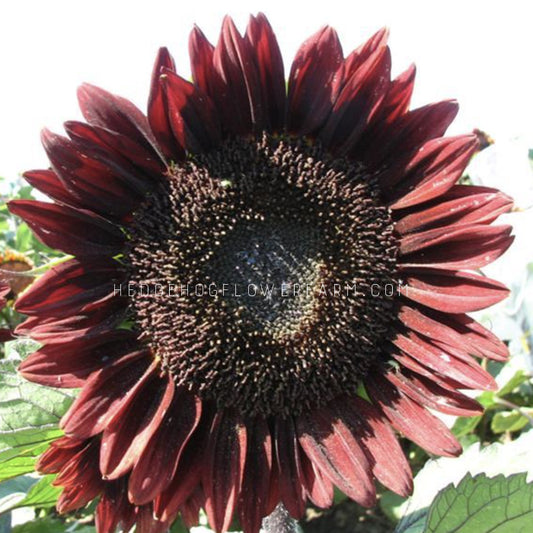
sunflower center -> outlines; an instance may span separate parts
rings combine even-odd
[[[320,233],[317,229],[301,223],[297,220],[285,220],[276,215],[258,214],[255,219],[241,220],[236,226],[220,243],[217,251],[207,265],[205,271],[211,280],[212,287],[220,291],[228,312],[248,326],[249,332],[258,331],[268,334],[275,338],[297,332],[307,317],[312,314],[314,302],[314,286],[318,283],[320,274]]]
[[[356,388],[371,366],[379,362],[383,344],[387,341],[393,314],[397,248],[389,210],[381,202],[374,179],[362,166],[344,159],[331,159],[318,146],[264,135],[261,139],[227,141],[220,149],[181,161],[135,215],[126,256],[131,315],[143,338],[160,359],[163,370],[171,374],[178,385],[194,390],[203,398],[250,415],[290,414],[321,405],[342,393]]]

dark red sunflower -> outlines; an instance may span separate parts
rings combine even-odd
[[[67,138],[44,131],[43,141],[52,169],[26,172],[28,181],[55,201],[13,201],[9,209],[24,219],[44,243],[74,256],[41,277],[18,301],[18,310],[29,317],[18,329],[44,344],[19,369],[27,379],[54,387],[82,387],[79,396],[61,422],[65,433],[38,462],[42,472],[59,472],[56,483],[65,487],[58,509],[71,511],[98,497],[97,520],[99,533],[137,524],[140,531],[164,530],[179,512],[192,524],[203,507],[214,530],[224,533],[235,515],[246,533],[257,533],[262,519],[281,501],[293,517],[300,518],[308,501],[322,508],[331,505],[334,485],[365,507],[375,504],[375,480],[405,497],[412,490],[411,472],[392,429],[436,455],[458,455],[460,444],[430,409],[456,415],[480,414],[482,407],[457,389],[494,389],[494,379],[476,363],[476,356],[504,360],[508,350],[496,337],[465,314],[505,299],[506,287],[475,272],[502,254],[511,245],[510,227],[490,224],[513,203],[498,190],[456,184],[477,145],[476,136],[442,137],[458,109],[454,100],[408,110],[415,74],[414,66],[391,81],[387,32],[382,30],[345,58],[335,31],[327,26],[305,42],[296,54],[286,87],[281,55],[269,22],[261,15],[251,18],[244,38],[227,17],[215,48],[196,27],[190,41],[193,83],[180,77],[167,50],[161,48],[155,64],[147,118],[128,101],[86,84],[78,92],[86,123],[66,122]]]

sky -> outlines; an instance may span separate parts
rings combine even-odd
[[[326,23],[337,29],[346,54],[383,26],[389,26],[394,74],[402,71],[413,61],[417,66],[417,82],[413,102],[414,107],[446,98],[457,98],[461,106],[459,116],[449,130],[450,134],[467,132],[477,127],[485,130],[498,141],[520,136],[533,140],[533,76],[532,65],[533,43],[533,8],[526,0],[486,1],[448,0],[444,2],[397,0],[368,2],[327,0],[322,2],[278,0],[258,1],[153,0],[149,1],[95,0],[88,2],[27,0],[18,2],[2,2],[0,13],[0,176],[12,181],[24,170],[48,166],[38,133],[44,126],[61,133],[63,121],[82,118],[77,108],[76,89],[83,81],[91,83],[130,99],[145,111],[152,65],[159,46],[167,46],[176,60],[178,71],[186,78],[190,72],[187,47],[188,35],[194,23],[200,26],[212,42],[216,42],[224,13],[233,16],[239,28],[244,31],[249,14],[263,11],[269,18],[280,43],[287,75],[294,54],[303,41]]]

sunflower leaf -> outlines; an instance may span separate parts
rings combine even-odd
[[[440,492],[451,484],[458,485],[468,473],[471,477],[480,474],[493,478],[498,475],[509,476],[525,472],[530,472],[533,461],[533,430],[523,434],[516,440],[505,444],[495,443],[481,450],[478,443],[473,444],[459,458],[442,458],[428,461],[424,467],[417,475],[414,482],[414,493],[402,509],[403,516],[394,533],[426,533],[426,524],[433,505]],[[503,533],[508,530],[497,529],[498,533]],[[479,529],[474,531],[487,531],[487,529]],[[509,529],[515,532],[517,529]]]
[[[41,478],[34,484],[30,488],[24,499],[17,503],[15,508],[32,506],[42,508],[54,507],[63,488],[54,486],[52,484],[56,476],[54,475],[46,475]]]
[[[519,386],[523,383],[529,380],[530,378],[527,373],[520,369],[516,371],[516,372],[503,387],[501,387],[497,394],[498,397],[503,397],[510,393]]]
[[[51,516],[47,516],[15,526],[12,530],[12,533],[95,533],[95,527],[75,522],[67,522]]]
[[[6,481],[0,484],[0,515],[8,512],[15,507],[25,498],[27,493],[31,486],[35,483],[35,479],[29,476],[22,476]]]
[[[72,402],[75,395],[75,391],[70,391],[50,388],[31,383],[19,376],[16,370],[20,363],[20,359],[11,358],[0,361],[0,481],[8,479],[33,471],[36,457],[43,452],[49,442],[61,436],[62,432],[58,427],[58,422]],[[17,354],[22,353],[11,347]]]
[[[528,419],[521,412],[514,410],[510,411],[504,411],[496,413],[492,419],[491,424],[491,430],[496,434],[508,431],[517,431],[525,427],[528,423]]]
[[[476,533],[482,531],[492,531],[502,533],[514,531],[529,531],[533,523],[533,483],[526,483],[526,472],[506,477],[502,475],[490,478],[483,473],[473,477],[468,473],[457,486],[452,483],[439,493],[430,508],[427,518],[424,533]]]

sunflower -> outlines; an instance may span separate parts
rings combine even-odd
[[[376,501],[375,480],[404,497],[412,490],[412,476],[394,429],[432,454],[454,456],[461,452],[460,444],[431,410],[456,415],[480,414],[482,407],[457,389],[495,389],[496,383],[474,358],[506,359],[506,345],[466,314],[503,300],[508,292],[504,286],[475,272],[501,255],[511,245],[510,227],[490,224],[513,205],[511,199],[497,190],[456,184],[478,144],[474,135],[442,137],[458,110],[454,100],[408,109],[416,71],[413,66],[391,81],[387,31],[381,30],[345,58],[335,30],[326,26],[300,46],[286,85],[280,50],[267,19],[259,13],[241,36],[230,18],[226,18],[216,47],[195,27],[190,38],[192,83],[179,76],[165,47],[156,58],[146,116],[128,101],[90,85],[82,85],[78,97],[86,122],[66,122],[67,138],[45,131],[42,140],[52,168],[27,172],[26,179],[54,202],[12,201],[9,210],[23,218],[45,244],[73,256],[44,274],[17,300],[18,311],[29,316],[17,330],[43,343],[19,368],[28,380],[54,387],[81,387],[80,394],[60,423],[65,433],[39,460],[39,471],[58,474],[55,483],[65,488],[57,506],[65,513],[98,498],[97,529],[101,533],[137,525],[139,531],[164,531],[179,513],[192,525],[203,507],[214,530],[225,533],[235,516],[246,533],[258,533],[262,520],[281,502],[292,516],[300,519],[308,501],[321,508],[332,505],[334,486],[365,507]]]

